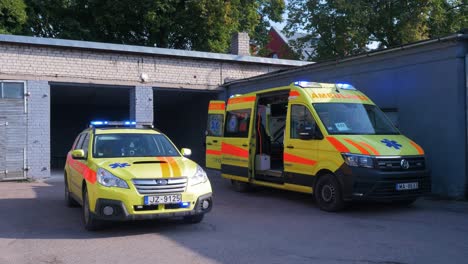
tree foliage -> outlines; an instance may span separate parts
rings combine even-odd
[[[307,36],[298,40],[295,44],[298,49],[302,48],[313,39],[318,39],[315,48],[315,59],[327,59],[360,53],[368,49],[368,44],[374,41],[378,43],[380,47],[390,47],[425,39],[443,36],[457,31],[468,26],[468,7],[464,0],[355,0],[351,1],[343,0],[290,0],[288,4],[288,17],[285,31],[290,32],[301,30],[306,32]]]
[[[152,46],[168,48],[187,49],[204,51],[223,52],[228,50],[232,33],[246,31],[260,46],[266,42],[266,33],[270,20],[281,21],[281,16],[285,8],[284,0],[164,0],[25,0],[27,4],[28,22],[22,33],[37,36],[50,37]]]
[[[20,32],[27,19],[26,12],[26,6],[23,0],[0,0],[0,34],[12,34]]]

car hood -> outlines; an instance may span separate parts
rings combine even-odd
[[[134,178],[143,179],[166,178],[188,177],[195,174],[198,165],[189,159],[184,157],[154,157],[130,158],[127,157],[123,158],[109,158],[96,163],[97,166],[106,170],[118,177],[125,179],[136,179]]]
[[[345,147],[343,152],[347,152],[351,153],[360,154],[380,156],[400,156],[423,155],[424,153],[422,148],[410,139],[402,135],[337,135],[333,136],[331,141],[328,136],[329,141],[338,148],[340,144]]]

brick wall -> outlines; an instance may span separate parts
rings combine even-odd
[[[47,81],[27,81],[27,89],[30,95],[27,99],[28,110],[27,117],[28,121],[27,136],[27,165],[29,169],[28,173],[28,177],[39,178],[50,177],[50,87]]]
[[[153,122],[153,91],[152,87],[137,86],[130,91],[130,118],[138,122]]]
[[[227,79],[242,79],[290,67],[292,66],[262,64],[204,59],[194,59],[187,57],[167,56],[147,54],[128,54],[116,52],[107,52],[68,48],[61,48],[1,43],[0,48],[0,79],[46,80],[60,82],[92,83],[101,84],[138,86],[137,85],[172,88],[215,89]],[[140,79],[141,73],[147,73],[148,79],[144,84]]]
[[[242,55],[250,55],[250,39],[248,33],[244,32],[234,33],[231,39],[231,45],[230,50],[231,54]]]

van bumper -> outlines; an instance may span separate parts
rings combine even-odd
[[[336,172],[337,175],[343,189],[343,198],[348,201],[353,200],[391,201],[408,200],[415,199],[431,192],[431,182],[429,170],[413,170],[391,171],[384,171],[377,169],[354,167],[343,164]],[[400,183],[418,183],[418,188],[411,190],[397,190],[396,186]]]

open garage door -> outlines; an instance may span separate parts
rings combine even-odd
[[[129,104],[130,87],[125,87],[90,85],[83,85],[65,84],[61,83],[59,84],[51,84],[51,167],[54,169],[63,169],[66,160],[66,156],[71,147],[76,136],[83,130],[89,126],[90,121],[95,120],[129,120]]]
[[[203,167],[205,163],[205,132],[207,120],[207,112],[209,101],[217,99],[220,91],[215,91],[180,89],[164,89],[156,88],[154,96],[154,126],[170,137],[174,144],[179,148],[186,147],[192,149],[192,154],[191,159],[195,161]]]

